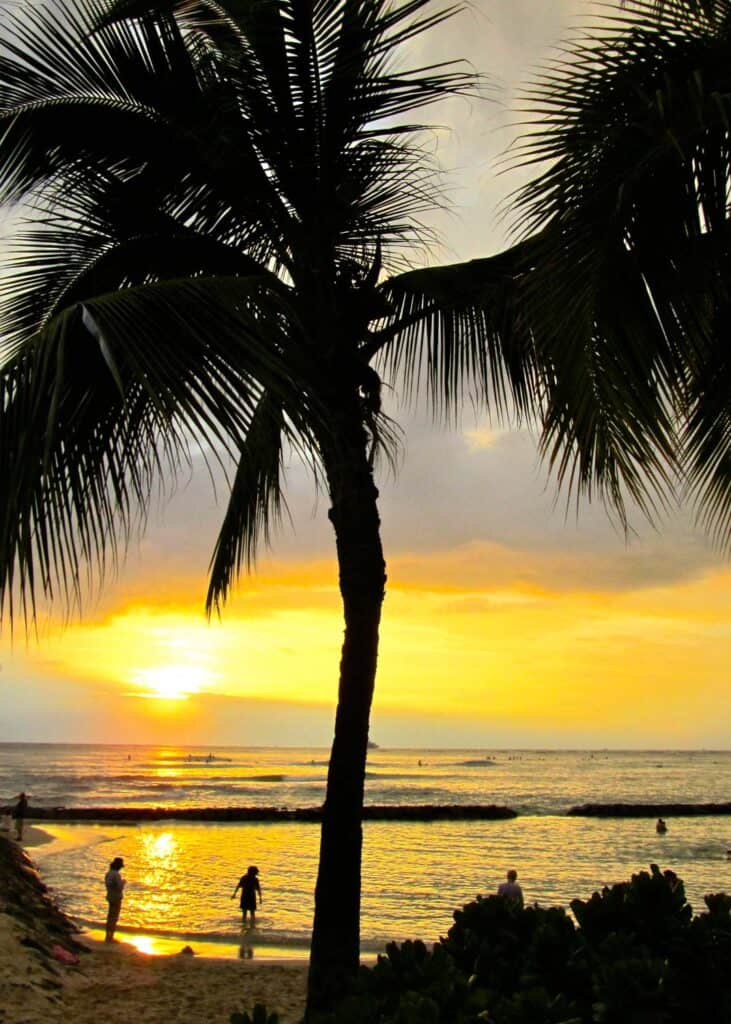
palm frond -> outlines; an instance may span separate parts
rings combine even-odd
[[[717,478],[726,462],[721,431],[703,424],[700,373],[707,364],[728,292],[728,214],[731,165],[731,51],[728,43],[731,8],[729,2],[656,4],[651,0],[637,0],[601,22],[595,38],[580,38],[561,59],[549,67],[526,97],[527,108],[536,122],[515,153],[515,162],[541,165],[536,177],[518,195],[518,230],[550,238],[526,286],[526,308],[543,362],[553,366],[557,385],[549,387],[549,412],[544,443],[564,476],[575,476],[587,486],[593,476],[612,494],[626,486],[637,498],[643,477],[666,494],[673,472],[668,465],[682,461],[696,483]],[[602,471],[594,459],[612,440],[608,437],[598,448],[585,444],[594,432],[588,396],[592,396],[597,416],[615,407],[607,429],[617,432],[616,455]],[[587,396],[587,409],[570,416],[571,394]],[[721,513],[705,491],[702,501],[712,518]],[[678,430],[685,441],[685,455],[679,451]],[[562,434],[571,442],[559,455]]]
[[[531,263],[531,255],[536,243],[532,240],[499,255],[462,264],[409,271],[391,278],[380,288],[391,314],[381,329],[373,333],[372,346],[387,373],[401,383],[409,397],[414,398],[421,382],[427,387],[429,401],[436,414],[451,416],[468,397],[482,407],[492,408],[500,416],[532,416],[541,402],[533,340],[528,324],[521,311],[519,296],[522,280]]]
[[[134,522],[141,522],[164,469],[173,474],[185,455],[188,437],[233,455],[255,416],[264,386],[291,394],[293,369],[283,353],[282,333],[275,316],[261,316],[260,282],[221,278],[172,281],[99,295],[64,311],[13,353],[0,370],[0,457],[6,486],[0,542],[0,591],[9,602],[10,618],[17,607],[32,618],[37,592],[60,597],[68,604],[78,603],[84,566],[102,577],[109,553],[114,564],[120,541],[126,541]],[[306,418],[307,396],[300,394],[299,411]]]
[[[243,566],[249,571],[255,560],[257,548],[260,542],[269,543],[271,526],[280,520],[283,502],[281,487],[282,442],[288,430],[282,404],[266,391],[260,398],[237,456],[237,466],[226,511],[210,565],[210,579],[205,608],[209,615],[214,609],[219,612]]]
[[[394,71],[393,56],[397,49],[457,11],[455,6],[426,11],[432,0],[412,0],[392,10],[383,0],[345,0],[341,3],[302,4],[301,0],[265,0],[253,6],[235,1],[217,4],[226,17],[211,17],[206,5],[170,1],[164,4],[122,3],[117,7],[122,14],[132,10],[139,16],[178,19],[182,32],[220,48],[217,71],[226,82],[234,82],[243,130],[253,134],[257,154],[290,217],[289,229],[299,250],[311,239],[321,252],[337,246],[340,255],[354,257],[369,243],[368,262],[378,241],[388,253],[417,240],[421,229],[417,218],[438,198],[439,184],[429,152],[416,141],[422,125],[397,121],[446,96],[475,90],[475,76],[455,65]],[[230,24],[238,26],[237,45],[231,43]]]

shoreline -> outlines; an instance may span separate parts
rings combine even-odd
[[[187,1024],[208,1024],[212,1021],[226,1022],[234,1011],[251,1010],[256,1002],[264,1002],[269,1012],[278,1011],[281,1024],[294,1024],[303,1016],[308,962],[277,958],[224,958],[176,953],[148,955],[126,942],[107,944],[79,931],[74,922],[56,906],[30,857],[15,839],[0,833],[0,989],[3,993],[2,1024],[65,1024],[71,1018],[75,1024],[95,1024],[102,1016],[106,1024],[128,1024],[130,1019],[161,1021],[185,1019]],[[26,826],[28,845],[39,845],[54,838],[41,830]]]

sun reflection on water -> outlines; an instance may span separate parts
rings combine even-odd
[[[153,834],[144,835],[143,840],[143,848],[144,852],[151,861],[159,860],[172,861],[175,859],[178,845],[176,837],[170,832],[163,832],[157,835]]]
[[[154,937],[146,935],[126,935],[124,941],[135,947],[141,953],[149,955],[160,955],[163,951]]]

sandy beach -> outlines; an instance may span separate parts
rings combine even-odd
[[[250,1009],[258,1001],[279,1012],[282,1024],[295,1024],[303,1013],[307,966],[300,962],[213,959],[188,955],[148,956],[121,942],[108,947],[76,933],[73,923],[54,906],[29,856],[19,844],[5,834],[0,837],[0,1024],[48,1024],[70,1020],[78,1024],[127,1024],[130,1020],[152,1024],[227,1024],[232,1011]],[[45,841],[43,830],[26,827],[22,842],[28,846]],[[58,961],[59,948],[77,956],[78,964],[67,965]]]

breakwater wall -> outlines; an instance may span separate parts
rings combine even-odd
[[[620,817],[625,818],[687,816],[731,815],[731,803],[669,803],[635,804],[621,803],[607,804],[592,803],[571,807],[566,814],[572,816],[599,817]]]
[[[201,822],[255,822],[294,821],[319,822],[322,818],[322,808],[234,807],[181,808],[177,807],[70,808],[64,807],[29,807],[26,820],[39,821],[104,822],[108,821],[133,823],[166,820]],[[378,821],[486,820],[502,820],[515,818],[518,813],[511,808],[493,805],[371,805],[363,808],[363,820]],[[0,808],[0,813],[10,813],[12,807]]]

